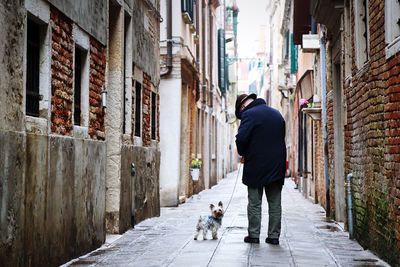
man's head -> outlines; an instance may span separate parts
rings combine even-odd
[[[244,108],[250,103],[257,98],[257,95],[253,93],[249,95],[245,94],[242,94],[237,97],[235,105],[235,114],[238,119],[241,119],[241,113]]]

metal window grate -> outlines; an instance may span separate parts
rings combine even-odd
[[[75,57],[74,76],[75,74],[74,83],[74,124],[77,125],[81,125],[81,90],[82,70],[82,51],[76,47],[75,50]]]
[[[151,136],[152,140],[155,140],[156,138],[156,111],[157,113],[156,104],[156,93],[152,92],[151,101]]]
[[[135,86],[135,136],[141,137],[141,85],[140,83],[136,81]]]
[[[27,29],[27,53],[26,76],[26,115],[32,116],[39,117],[39,103],[41,96],[39,93],[39,73],[40,61],[39,63],[40,55],[40,26],[28,18]]]

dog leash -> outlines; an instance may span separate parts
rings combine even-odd
[[[230,205],[233,198],[234,193],[235,193],[239,176],[241,172],[241,168],[242,164],[240,163],[237,173],[237,174],[234,187],[231,194],[229,201],[226,207],[225,212],[227,211]],[[226,231],[227,230],[223,231],[221,236],[218,240],[218,241],[217,245],[212,254],[206,266],[208,267],[212,260],[221,241],[223,235],[224,235]],[[192,237],[178,250],[181,251],[192,241]],[[166,265],[166,266],[170,266],[173,262],[177,255],[176,255],[170,259]]]
[[[240,163],[237,173],[237,174],[234,187],[231,194],[228,204],[225,210],[225,214],[226,213],[230,205],[233,198],[233,196],[236,190],[238,179],[239,181],[239,176],[241,172],[241,168],[242,164]],[[213,253],[210,258],[206,266],[208,267],[210,264],[219,246],[222,239],[222,238],[227,231],[226,228],[222,233],[214,250]]]
[[[225,210],[225,212],[227,211],[230,205],[233,198],[234,192],[236,191],[237,183],[239,179],[238,180],[241,170],[242,165],[240,162],[239,167],[237,173],[237,174],[234,187],[231,194],[228,204]]]

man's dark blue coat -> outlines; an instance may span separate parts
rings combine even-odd
[[[242,180],[245,185],[256,188],[265,186],[275,181],[281,181],[283,185],[286,168],[286,156],[285,133],[285,122],[280,112],[275,109],[268,107],[263,99],[258,98],[249,104],[241,113],[241,121],[236,138],[236,144],[239,155],[243,156],[245,160]]]

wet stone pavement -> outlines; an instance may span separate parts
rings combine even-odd
[[[162,208],[160,217],[146,220],[120,236],[108,236],[107,241],[102,247],[88,254],[67,263],[62,266],[134,266],[138,267],[163,266],[219,266],[223,267],[246,266],[375,266],[389,266],[369,251],[364,249],[355,241],[349,239],[347,232],[343,231],[340,225],[332,221],[327,221],[322,207],[307,200],[295,189],[293,183],[290,179],[286,179],[282,195],[283,214],[282,221],[282,230],[279,247],[263,243],[266,237],[268,217],[267,203],[264,195],[263,204],[263,217],[260,244],[248,244],[243,242],[243,237],[247,235],[247,219],[246,215],[247,197],[247,191],[240,178],[236,180],[238,172],[233,172],[214,187],[190,198],[186,203],[174,208]],[[195,226],[200,215],[209,215],[209,203],[217,204],[220,200],[224,203],[226,211],[219,234],[219,240],[212,240],[209,232],[209,240],[202,240],[201,234],[198,241],[193,240]]]

